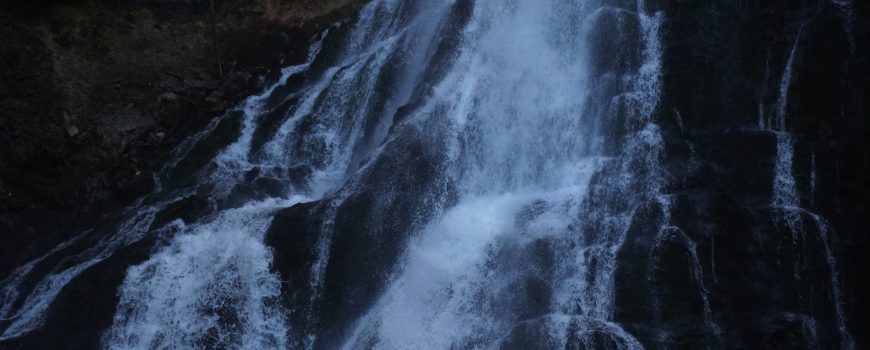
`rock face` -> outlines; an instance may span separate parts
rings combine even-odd
[[[362,2],[353,0],[317,1],[215,1],[213,12],[207,1],[50,1],[37,4],[28,1],[6,0],[0,2],[0,120],[0,232],[0,275],[62,241],[77,229],[94,225],[102,215],[126,205],[152,188],[152,174],[184,138],[203,128],[213,118],[268,83],[277,68],[303,60],[311,36],[336,20],[349,17]]]
[[[868,147],[868,51],[870,7],[860,2],[806,2],[786,4],[777,2],[675,1],[650,4],[665,12],[664,34],[663,101],[657,114],[666,135],[665,163],[670,175],[668,190],[672,203],[670,216],[676,231],[657,237],[640,229],[661,217],[657,208],[642,212],[633,243],[622,247],[622,271],[617,279],[622,307],[616,319],[630,325],[644,343],[670,347],[781,348],[843,348],[868,346],[867,288],[861,281],[861,266],[865,266],[868,241],[861,213],[866,213],[870,174]],[[795,198],[787,208],[774,205],[782,156],[778,137],[787,132],[794,148],[789,160]],[[784,117],[784,127],[770,127],[766,119]],[[641,308],[645,303],[659,306],[660,312]],[[637,265],[650,266],[648,271],[635,271]],[[704,311],[704,293],[710,310]]]

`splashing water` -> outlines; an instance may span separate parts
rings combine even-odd
[[[120,289],[121,298],[113,325],[104,342],[114,349],[136,349],[145,348],[168,349],[225,348],[255,349],[264,348],[286,348],[285,311],[280,304],[280,277],[270,272],[271,256],[270,249],[264,245],[262,236],[269,224],[272,212],[304,200],[303,197],[287,200],[274,200],[248,204],[240,208],[225,211],[206,223],[188,226],[180,222],[176,223],[175,238],[143,264],[132,267]]]
[[[544,328],[557,345],[575,340],[594,345],[593,334],[605,334],[621,349],[639,349],[640,344],[612,320],[614,258],[626,230],[628,213],[597,212],[586,201],[590,178],[607,166],[623,169],[623,177],[615,179],[616,191],[609,196],[624,196],[638,185],[646,189],[641,195],[660,194],[663,179],[655,175],[661,142],[659,132],[650,119],[658,98],[659,54],[657,33],[661,17],[593,3],[567,5],[561,2],[518,1],[505,4],[478,1],[462,39],[461,54],[424,108],[414,117],[420,120],[439,118],[444,110],[449,123],[447,146],[451,178],[460,190],[458,203],[413,236],[400,271],[372,309],[358,321],[343,348],[490,348],[506,344],[531,323]],[[599,23],[609,20],[640,26],[643,37],[638,48],[643,64],[628,72],[591,73],[590,55],[602,55],[585,42]],[[624,107],[630,111],[623,122],[631,132],[618,159],[603,157],[595,125],[614,115],[583,113],[602,101],[588,99],[600,92],[591,86],[595,80],[605,86],[616,83],[623,93],[603,102],[606,107]],[[583,228],[600,224],[597,220],[609,221],[612,226],[583,238]],[[637,177],[632,176],[636,160],[647,164]],[[536,249],[548,251],[553,260],[540,261]],[[597,276],[590,286],[584,276],[591,274]],[[537,290],[537,285],[551,285],[553,290]],[[533,310],[510,305],[538,305]],[[576,36],[568,41],[564,33]]]

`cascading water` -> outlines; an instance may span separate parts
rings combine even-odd
[[[795,155],[794,137],[788,130],[787,125],[790,103],[789,99],[795,62],[800,52],[800,47],[806,24],[802,23],[798,29],[781,74],[777,98],[771,118],[765,121],[763,107],[760,116],[760,126],[775,134],[777,147],[774,170],[771,206],[776,212],[776,219],[784,223],[790,233],[794,251],[805,249],[808,239],[805,224],[808,219],[817,236],[829,272],[830,298],[839,339],[840,347],[844,349],[855,349],[851,334],[847,329],[837,270],[837,263],[830,246],[828,227],[821,216],[803,208],[798,194],[797,183],[795,179],[793,159]],[[800,280],[802,271],[806,269],[806,254],[794,253],[793,273],[796,280]],[[809,191],[812,203],[815,193],[816,178],[815,167],[815,154],[811,156]],[[844,12],[843,19],[848,33],[849,19],[848,10],[850,3],[836,3]],[[849,33],[851,46],[851,34]]]
[[[419,119],[442,118],[447,124],[448,174],[458,193],[457,203],[413,235],[399,270],[373,307],[355,323],[350,338],[341,346],[346,349],[469,348],[518,347],[562,348],[574,340],[591,347],[609,344],[624,349],[642,348],[637,340],[613,321],[613,276],[616,254],[627,228],[627,219],[637,202],[632,196],[656,196],[662,189],[656,164],[661,141],[650,117],[656,104],[659,57],[657,31],[660,18],[638,8],[624,9],[591,2],[580,4],[555,2],[520,1],[508,3],[477,2],[460,43],[460,54],[429,100],[412,118]],[[608,22],[620,29],[635,27],[639,32],[623,60],[639,58],[642,63],[623,71],[592,68],[605,54],[589,43],[591,35],[601,35],[599,24]],[[624,113],[623,127],[627,129],[624,149],[609,155],[602,146],[607,130],[601,125],[618,117],[616,110]],[[597,208],[586,198],[589,191],[605,191],[598,200],[624,201],[629,208]],[[623,172],[620,176],[590,189],[590,177],[606,168]],[[541,340],[524,340],[530,328],[539,328]],[[634,169],[634,162],[644,163],[641,170]]]
[[[667,348],[683,336],[667,323],[689,323],[694,346],[712,348],[727,341],[714,290],[719,286],[713,241],[708,249],[673,213],[678,202],[665,161],[667,130],[658,119],[663,112],[664,14],[643,1],[599,0],[372,0],[351,23],[337,23],[313,40],[306,63],[284,68],[280,78],[261,94],[250,98],[180,145],[156,179],[155,191],[99,226],[20,267],[0,283],[4,301],[0,310],[0,343],[38,331],[56,312],[51,305],[91,269],[110,262],[124,266],[106,329],[99,329],[99,345],[107,349],[283,348],[302,349],[615,349]],[[793,70],[801,51],[802,25],[782,67],[776,103],[758,102],[758,127],[776,136],[776,152],[770,206],[789,231],[796,252],[806,239],[805,223],[811,222],[823,249],[841,348],[854,348],[846,324],[836,262],[829,242],[829,225],[818,215],[803,209],[794,172],[795,137],[787,131]],[[633,294],[617,281],[621,273],[652,289]],[[634,324],[623,303],[637,295],[641,325]],[[685,298],[688,318],[679,319],[669,310],[675,298]],[[679,133],[691,133],[692,124],[673,106]],[[813,317],[789,314],[815,336]],[[686,296],[664,287],[672,279],[688,286]],[[137,249],[148,251],[140,257],[111,260]],[[852,2],[837,2],[847,20]],[[794,274],[799,280],[803,262],[796,256]],[[768,80],[773,64],[769,56],[765,73]]]

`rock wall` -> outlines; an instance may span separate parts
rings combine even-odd
[[[760,348],[779,349],[844,348],[868,346],[868,292],[861,270],[867,263],[866,213],[870,212],[870,118],[867,114],[870,36],[870,6],[863,2],[835,1],[658,1],[648,5],[665,11],[663,101],[657,114],[667,144],[664,159],[669,175],[670,210],[664,213],[652,204],[635,217],[636,223],[620,255],[623,268],[617,278],[620,309],[616,319],[646,344],[660,344],[667,347]],[[790,170],[796,199],[790,206],[777,206],[774,198],[780,162],[779,136],[787,135],[793,146],[785,168]],[[645,228],[658,225],[667,214],[674,229],[659,236]],[[769,119],[783,116],[784,127],[770,127]]]
[[[213,2],[197,0],[115,1],[65,1],[35,2],[10,0],[0,2],[0,141],[0,245],[0,274],[60,242],[77,228],[93,226],[106,213],[119,208],[151,190],[153,172],[181,140],[204,127],[208,121],[267,83],[278,67],[297,62],[304,57],[310,37],[333,22],[352,15],[363,0],[217,0]]]

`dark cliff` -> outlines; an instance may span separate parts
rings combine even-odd
[[[662,220],[657,208],[649,209],[638,222],[621,254],[624,266],[649,266],[648,276],[626,267],[616,279],[623,303],[617,319],[628,324],[646,344],[659,343],[669,347],[775,348],[779,349],[846,348],[854,341],[858,348],[870,346],[867,336],[870,292],[863,271],[868,264],[867,214],[870,210],[870,113],[866,110],[870,95],[870,7],[866,2],[810,1],[671,1],[650,5],[665,12],[663,43],[663,100],[656,113],[665,132],[666,149],[664,159],[670,177],[667,192],[672,196],[671,219],[677,231],[658,242],[642,228]],[[778,136],[789,133],[794,148],[790,161],[797,198],[791,209],[771,205],[777,175]],[[702,279],[677,283],[670,277],[695,273],[692,258],[696,251]],[[759,124],[775,115],[783,116],[785,127],[774,131]],[[706,321],[698,289],[706,289],[713,318]],[[658,303],[667,312],[656,314],[641,305]],[[684,236],[697,245],[686,247]],[[648,279],[638,286],[637,277]]]

